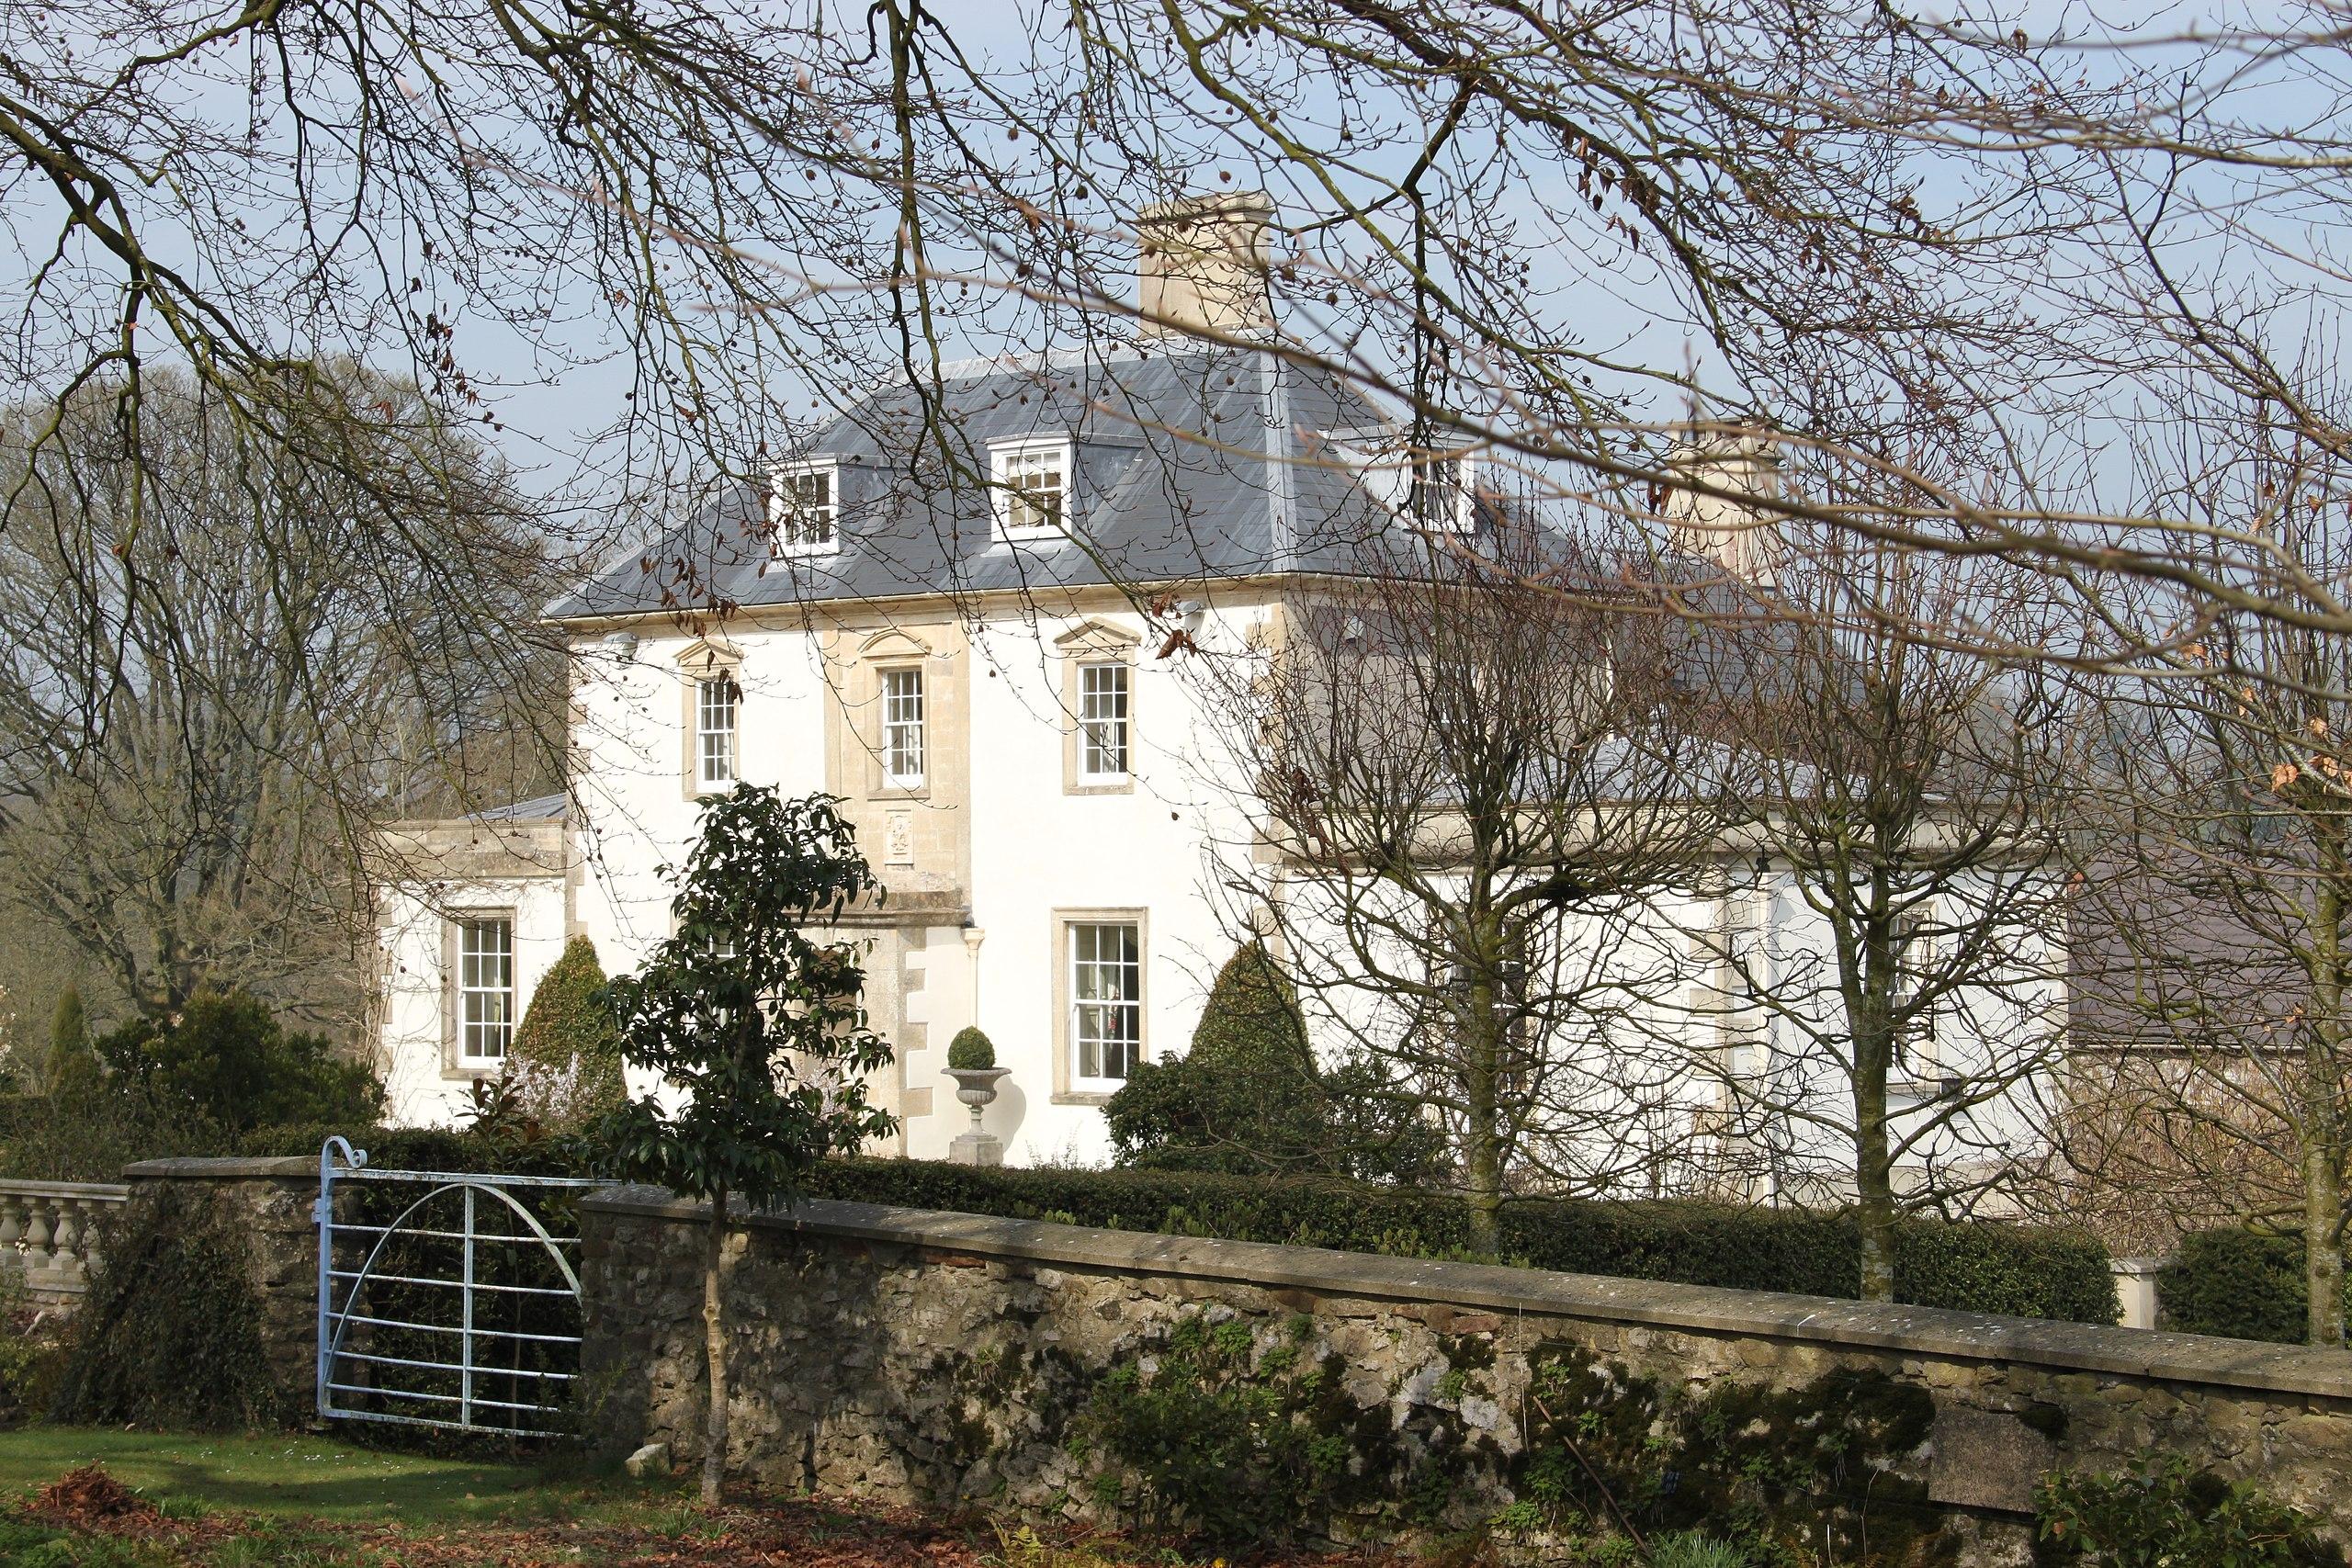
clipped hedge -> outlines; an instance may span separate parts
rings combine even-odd
[[[2282,1343],[2302,1343],[2308,1335],[2308,1297],[2303,1245],[2300,1237],[2263,1235],[2242,1229],[2222,1228],[2184,1235],[2174,1258],[2158,1274],[2157,1288],[2162,1326],[2178,1331]],[[2352,1305],[2352,1289],[2347,1289],[2347,1305]]]
[[[927,1161],[869,1158],[829,1162],[811,1179],[811,1196],[1073,1223],[1112,1228],[1303,1245],[1401,1256],[1466,1256],[1469,1216],[1459,1197],[1426,1190],[1311,1179],[1269,1179],[1148,1170],[993,1169]],[[1689,1201],[1575,1201],[1522,1199],[1507,1204],[1502,1216],[1503,1253],[1513,1263],[1544,1269],[1687,1283],[1850,1297],[1859,1273],[1859,1235],[1849,1214],[1832,1211],[1746,1209]],[[1986,1313],[2113,1324],[2119,1309],[2107,1254],[2096,1240],[2080,1233],[1999,1224],[1909,1221],[1898,1233],[1897,1282],[1902,1302]]]
[[[208,1154],[259,1157],[301,1156],[316,1158],[327,1136],[341,1135],[368,1155],[369,1167],[379,1169],[481,1171],[538,1176],[609,1175],[593,1145],[584,1138],[566,1136],[514,1137],[462,1129],[411,1127],[354,1127],[346,1123],[294,1123],[258,1128],[201,1151]]]
[[[1406,1257],[1467,1257],[1469,1217],[1458,1196],[1428,1189],[1340,1180],[1133,1169],[991,1168],[892,1157],[828,1160],[810,1176],[808,1196],[1226,1239],[1266,1241]],[[1859,1237],[1849,1214],[1835,1211],[1744,1208],[1691,1201],[1577,1201],[1515,1200],[1502,1213],[1503,1256],[1526,1267],[1677,1282],[1850,1298],[1859,1274]],[[1913,1219],[1898,1230],[1897,1297],[1907,1303],[2111,1325],[2120,1312],[2106,1249],[2084,1233],[1989,1223],[1949,1224]],[[222,1153],[314,1156],[328,1133],[344,1133],[380,1168],[502,1170],[520,1174],[601,1174],[585,1142],[555,1137],[516,1142],[466,1131],[297,1126],[258,1130]]]

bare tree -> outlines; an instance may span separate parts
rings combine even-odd
[[[1670,1082],[1629,1076],[1624,1040],[1646,995],[1669,983],[1670,957],[1642,941],[1646,903],[1687,875],[1709,840],[1709,820],[1682,775],[1697,765],[1650,661],[1657,624],[1632,602],[1612,611],[1573,604],[1526,581],[1551,570],[1600,572],[1599,543],[1545,530],[1425,470],[1409,489],[1405,518],[1362,538],[1352,564],[1287,604],[1276,642],[1236,667],[1250,678],[1224,697],[1229,748],[1258,796],[1243,805],[1260,837],[1249,852],[1227,857],[1227,889],[1243,920],[1270,927],[1276,961],[1297,989],[1319,1050],[1375,1055],[1396,1075],[1393,1089],[1439,1120],[1449,1136],[1471,1212],[1474,1246],[1491,1257],[1506,1193],[1654,1190],[1686,1120]]]
[[[368,403],[365,495],[345,464],[311,469],[287,455],[256,462],[189,379],[153,375],[129,426],[107,389],[93,388],[52,430],[48,412],[18,410],[0,430],[0,468],[12,499],[0,536],[0,874],[19,908],[74,944],[105,984],[106,1005],[153,1016],[175,1011],[205,978],[243,985],[321,1020],[354,1025],[368,982],[369,901],[357,852],[377,821],[444,800],[542,781],[562,660],[531,623],[547,564],[500,469],[464,429],[451,429],[408,389],[351,371],[305,417],[329,425],[350,402]],[[398,516],[405,537],[388,540],[375,525]]]
[[[2064,689],[2035,666],[2000,663],[1933,640],[1936,629],[2026,645],[2050,640],[2059,626],[2045,583],[2033,574],[1903,549],[1860,546],[1778,559],[1745,596],[1752,621],[1722,620],[1699,631],[1686,665],[1708,684],[1696,722],[1735,755],[1721,771],[1737,856],[1720,872],[1717,914],[1690,932],[1700,958],[1718,977],[1696,1003],[1722,1021],[1722,1047],[1690,1058],[1721,1089],[1724,1134],[1748,1150],[1774,1196],[1853,1201],[1860,1225],[1860,1296],[1894,1299],[1895,1221],[1904,1213],[2014,1212],[2036,1168],[2041,1099],[2061,1059],[2067,857]]]
[[[2089,1041],[2075,1075],[2080,1100],[2069,1151],[2102,1197],[2125,1208],[2162,1206],[2167,1234],[2187,1224],[2247,1221],[2302,1237],[2312,1344],[2344,1344],[2343,1268],[2352,1088],[2352,768],[2342,750],[2352,714],[2352,637],[2241,611],[2212,622],[2137,678],[2106,686],[2098,874],[2086,892],[2084,918],[2102,960],[2084,975]],[[2211,519],[2211,532],[2177,547],[2188,566],[2219,574],[2239,570],[2244,539],[2312,581],[2341,581],[2352,568],[2352,538],[2344,525],[2346,457],[2312,433],[2306,411],[2233,399],[2225,387],[2184,387],[2178,418],[2138,453],[2142,479],[2171,506]],[[2328,382],[2325,364],[2296,369],[2307,388]],[[2110,613],[2132,615],[2136,602],[2118,592]],[[2312,404],[2329,423],[2334,404]]]

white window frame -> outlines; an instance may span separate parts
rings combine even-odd
[[[833,553],[841,547],[839,462],[826,458],[792,464],[777,469],[771,502],[774,555],[780,556],[804,556]],[[825,500],[804,513],[790,491],[796,481],[822,479]]]
[[[995,533],[999,540],[1065,537],[1074,486],[1074,445],[1065,437],[1028,437],[992,444],[989,448]],[[1059,478],[1054,518],[1023,520],[1023,510],[1035,510],[1016,489],[1024,466],[1042,461],[1050,463]]]
[[[1413,457],[1408,464],[1398,515],[1405,525],[1429,531],[1469,534],[1476,529],[1476,465],[1473,457],[1458,455],[1426,454]],[[1450,493],[1451,508],[1432,508],[1430,515],[1422,515],[1424,490],[1433,490],[1442,497]]]
[[[742,690],[732,671],[723,670],[697,679],[693,695],[695,731],[693,774],[695,794],[721,793],[740,780]],[[725,725],[713,725],[715,710],[723,703]]]
[[[486,913],[454,916],[455,926],[457,1062],[461,1068],[501,1067],[509,1056],[517,1022],[514,919],[511,915]],[[494,931],[500,933],[500,944],[492,951],[476,945],[479,934]],[[496,983],[486,983],[480,966],[486,959],[500,965]],[[494,1040],[496,1050],[479,1048]],[[477,1017],[476,1002],[483,1004]]]
[[[1083,784],[1125,781],[1132,773],[1134,739],[1132,729],[1133,667],[1124,659],[1086,660],[1077,664],[1079,734],[1078,777]],[[1102,689],[1101,682],[1115,674],[1115,690]]]
[[[1069,1086],[1075,1094],[1108,1094],[1125,1086],[1136,1065],[1146,1059],[1144,1002],[1145,961],[1143,927],[1136,919],[1072,919],[1065,925],[1064,952]],[[1126,956],[1102,957],[1101,942],[1102,932],[1125,932]],[[1099,1053],[1111,1044],[1124,1046],[1126,1057],[1122,1072],[1107,1072],[1110,1061]],[[1114,1017],[1129,1021],[1123,1039],[1109,1023]],[[1094,1073],[1087,1072],[1090,1043],[1098,1051]],[[1107,979],[1111,991],[1124,994],[1102,995]],[[1095,955],[1082,958],[1091,942]]]
[[[1932,903],[1924,901],[1906,909],[1897,920],[1895,988],[1890,998],[1891,1012],[1915,1007],[1923,971],[1931,976],[1940,965],[1940,929]],[[1947,998],[1927,1004],[1896,1032],[1892,1076],[1899,1082],[1931,1084],[1950,1075],[1945,1057],[1942,1021]]]
[[[927,774],[927,683],[922,665],[884,666],[877,673],[877,700],[880,716],[878,756],[885,787],[895,790],[918,790],[925,785]],[[911,770],[900,765],[910,759]]]

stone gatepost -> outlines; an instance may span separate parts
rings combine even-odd
[[[125,1224],[135,1228],[151,1217],[168,1194],[182,1196],[216,1215],[247,1242],[251,1284],[262,1307],[262,1337],[275,1378],[291,1408],[301,1409],[312,1401],[315,1384],[318,1246],[313,1209],[319,1190],[316,1156],[160,1159],[131,1164],[122,1172],[129,1192]]]

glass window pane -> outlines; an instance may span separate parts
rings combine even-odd
[[[1139,933],[1134,924],[1075,923],[1070,928],[1071,1037],[1074,1077],[1102,1082],[1125,1080],[1139,1056],[1141,1034]]]
[[[1128,667],[1123,663],[1085,664],[1080,668],[1080,771],[1088,776],[1124,775],[1128,770]]]
[[[894,786],[908,787],[920,784],[924,775],[924,703],[922,675],[920,670],[896,670],[883,672],[883,760],[887,781]]]
[[[472,919],[460,922],[458,933],[460,1050],[464,1057],[475,1060],[500,1059],[505,1055],[514,1021],[512,922],[503,919]]]

